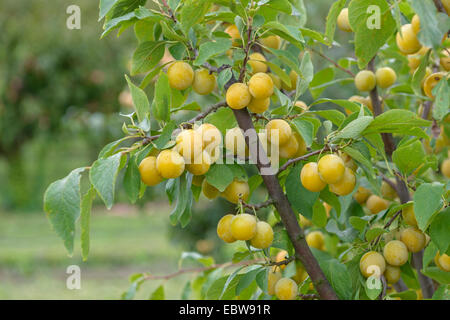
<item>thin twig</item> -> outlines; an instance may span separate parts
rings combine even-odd
[[[333,149],[328,146],[325,146],[324,148],[317,150],[314,151],[305,155],[292,159],[288,160],[283,166],[282,165],[278,171],[277,175],[281,173],[281,172],[285,170],[291,165],[300,161],[306,160],[311,157]]]
[[[268,200],[262,203],[258,204],[248,204],[244,202],[242,202],[242,205],[246,208],[257,211],[263,208],[269,207],[270,205],[274,204],[274,201],[271,199]]]
[[[327,56],[319,51],[311,47],[310,50],[311,51],[326,60],[333,64],[335,67],[345,72],[354,78],[355,76],[355,74],[350,70],[345,68],[338,64],[338,63]]]

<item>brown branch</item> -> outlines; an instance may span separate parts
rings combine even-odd
[[[433,1],[435,5],[437,10],[440,12],[446,13],[445,9],[441,1],[439,0],[433,0]]]
[[[300,294],[299,292],[298,296],[303,300],[310,300],[319,299],[320,297],[318,295],[314,294]]]
[[[246,208],[257,211],[263,208],[268,207],[273,204],[274,204],[274,201],[271,199],[268,200],[262,203],[253,205],[254,204],[248,204],[244,202],[242,202],[242,205]]]
[[[421,271],[423,267],[423,256],[424,252],[422,249],[422,251],[415,253],[412,254],[412,264],[413,266],[416,270],[418,275],[418,279],[421,287],[423,296],[426,299],[431,299],[434,293],[434,288],[433,281],[428,277],[424,275]]]
[[[331,63],[337,68],[345,72],[354,78],[355,76],[355,74],[350,70],[345,68],[338,64],[338,63],[327,56],[319,51],[311,47],[310,50],[312,52],[318,55]]]
[[[238,81],[241,82],[243,82],[245,76],[247,63],[249,59],[249,55],[252,44],[251,35],[252,37],[252,19],[253,18],[249,17],[247,35],[247,43],[245,49],[244,48],[245,56],[243,61],[243,65],[241,69]]]
[[[312,280],[314,285],[322,299],[331,300],[338,300],[337,296],[324,274],[306,242],[304,232],[300,227],[297,220],[296,215],[283,191],[275,174],[261,174],[262,177],[270,196],[274,200],[274,204],[286,229],[290,239],[295,249],[296,256],[302,263]],[[256,158],[253,153],[254,151],[250,145],[248,135],[246,135],[246,142],[250,150],[250,156],[256,160],[256,165],[260,173],[266,168],[270,167],[270,163],[266,154],[263,150],[261,142],[257,136],[251,117],[246,108],[238,110],[233,110],[235,116],[240,128],[245,131],[250,130],[254,132],[256,136],[257,145],[257,149],[261,151]]]
[[[197,115],[197,116],[186,122],[184,122],[183,127],[188,126],[194,123],[203,119],[208,115],[211,113],[215,112],[217,110],[222,107],[227,106],[227,105],[226,101],[222,101],[213,105],[209,108],[203,112]]]
[[[176,24],[177,22],[177,20],[174,14],[174,13],[168,4],[166,0],[161,0],[162,3],[165,8],[166,9],[169,16]]]
[[[210,74],[215,73],[219,74],[221,72],[226,69],[231,68],[232,68],[232,66],[227,64],[225,64],[219,67],[212,66],[210,63],[206,62],[203,64],[202,65],[203,67],[209,70]]]

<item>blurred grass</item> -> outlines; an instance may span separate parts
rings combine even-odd
[[[138,272],[151,272],[155,274],[166,274],[176,270],[182,248],[167,240],[168,216],[169,208],[154,204],[152,211],[146,210],[145,214],[136,212],[132,207],[116,206],[111,213],[97,210],[93,214],[91,224],[91,252],[87,262],[82,262],[78,242],[73,257],[68,257],[61,241],[52,230],[44,214],[23,215],[19,214],[0,213],[0,299],[119,299],[121,294],[129,288],[128,276]],[[66,285],[66,268],[73,264],[81,266],[81,290],[67,290]],[[179,299],[182,288],[181,283],[185,284],[186,278],[181,277],[165,283],[166,298]],[[145,282],[135,298],[146,300],[161,281]]]

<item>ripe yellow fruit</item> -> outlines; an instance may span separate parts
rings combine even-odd
[[[317,162],[310,162],[306,164],[305,164],[301,171],[300,177],[303,187],[312,192],[319,192],[325,188],[327,184],[321,178],[319,174]]]
[[[345,165],[343,159],[338,156],[334,154],[327,154],[320,159],[318,163],[318,171],[322,180],[329,184],[333,184],[339,182],[344,177],[345,169]]]
[[[179,177],[184,172],[185,166],[185,161],[183,157],[177,152],[173,150],[163,150],[158,156],[156,160],[156,167],[161,176],[167,179],[173,179]]]
[[[265,128],[267,130],[268,136],[268,140],[269,140],[271,144],[282,145],[288,142],[292,134],[292,130],[290,126],[285,120],[279,119],[275,119],[268,122]],[[278,139],[277,141],[277,137],[278,135]]]
[[[396,72],[391,68],[389,67],[383,67],[385,68],[381,68],[376,71],[376,77],[377,85],[382,88],[387,88],[391,86],[396,82],[397,78]]]
[[[443,50],[440,55],[440,64],[442,68],[446,71],[450,71],[450,55],[447,50]]]
[[[312,222],[308,219],[302,215],[300,213],[299,216],[299,223],[302,228],[308,227],[312,226]]]
[[[345,167],[345,170],[343,178],[339,181],[333,184],[330,184],[329,187],[330,191],[336,194],[336,195],[343,196],[350,194],[354,189],[356,184],[356,177],[352,169]]]
[[[152,156],[151,156],[144,158],[139,165],[139,170],[142,182],[148,186],[154,186],[158,184],[163,181],[163,178],[159,173],[156,167],[156,157]]]
[[[180,90],[185,90],[193,84],[194,78],[194,72],[191,66],[187,63],[183,61],[176,61],[169,66],[167,73],[170,86],[175,89]]]
[[[322,250],[323,247],[325,243],[325,241],[323,233],[319,231],[312,231],[314,232],[310,232],[306,237],[306,241],[308,245],[309,246],[317,249]]]
[[[265,73],[260,72],[255,74],[250,78],[248,87],[251,94],[254,98],[261,99],[270,97],[273,94],[274,86],[272,79],[269,75]]]
[[[418,15],[414,15],[411,21],[412,30],[413,30],[415,34],[418,34],[420,30],[420,19]]]
[[[303,112],[308,110],[308,107],[306,103],[300,100],[297,100],[294,105],[294,107],[298,110],[300,110],[300,112]]]
[[[196,158],[201,159],[198,157],[202,154],[203,146],[202,135],[198,131],[191,129],[181,131],[176,138],[176,146],[177,150],[184,158],[186,163],[191,163]]]
[[[216,79],[214,75],[209,73],[210,72],[206,69],[199,69],[195,71],[194,76],[194,80],[192,86],[194,91],[199,94],[202,95],[207,95],[211,93],[215,88],[216,84]]]
[[[412,205],[402,209],[402,216],[405,223],[411,226],[416,227],[417,227],[417,222],[415,216],[414,208],[413,205]]]
[[[287,259],[288,257],[288,252],[284,250],[282,250],[278,252],[274,261],[278,263],[283,261]],[[283,271],[286,266],[286,264],[283,264],[278,267]]]
[[[206,179],[204,179],[202,185],[202,192],[206,198],[210,199],[210,200],[214,199],[219,195],[220,191],[216,188],[210,184],[208,183]]]
[[[217,233],[220,239],[227,243],[231,243],[236,241],[231,232],[231,221],[232,221],[234,217],[235,216],[231,214],[227,214],[219,220],[217,227]]]
[[[298,74],[293,70],[291,70],[289,74],[289,76],[291,81],[291,85],[289,86],[284,82],[282,82],[282,89],[286,90],[287,91],[292,91],[296,89],[297,80],[298,78]]]
[[[372,71],[368,70],[361,70],[355,77],[354,81],[356,88],[360,91],[370,91],[374,89],[376,85],[376,77],[374,73]]]
[[[450,0],[441,0],[441,4],[442,3],[447,14],[450,15]]]
[[[301,144],[303,140],[299,135],[298,133],[294,132],[289,139],[288,142],[279,147],[279,154],[281,158],[286,159],[290,159],[296,157],[299,152],[299,148],[303,148],[304,145],[306,150],[306,147],[305,143]]]
[[[353,197],[359,204],[363,204],[368,198],[371,194],[370,190],[360,186],[353,196]]]
[[[248,148],[242,131],[243,130],[238,127],[237,127],[227,130],[225,137],[225,148],[231,152],[235,155],[241,158],[244,158],[248,156]]]
[[[415,253],[420,251],[425,248],[426,242],[426,238],[422,231],[421,231],[417,228],[413,227],[412,227],[405,229],[401,232],[400,236],[400,240],[404,243],[410,252]]]
[[[417,52],[421,49],[422,46],[419,41],[417,37],[417,34],[415,33],[411,24],[406,24],[401,27],[401,35],[400,32],[397,33],[396,38],[397,45],[400,50],[403,54],[413,54]]]
[[[281,45],[281,39],[280,37],[276,35],[271,35],[273,36],[268,36],[260,39],[259,42],[264,46],[273,49],[279,49]]]
[[[376,195],[370,195],[366,202],[366,206],[372,214],[376,214],[382,211],[387,209],[389,206],[389,202],[386,200]]]
[[[355,172],[358,168],[356,164],[353,160],[348,154],[341,151],[339,151],[339,155],[344,162],[345,166],[351,169]]]
[[[258,221],[256,225],[256,233],[254,237],[250,240],[251,245],[256,248],[261,249],[269,248],[272,243],[274,236],[273,230],[271,226],[266,222],[262,221]]]
[[[439,73],[435,73],[428,76],[425,81],[423,86],[424,92],[428,97],[433,99],[435,98],[432,92],[432,91],[436,85],[440,82],[442,78],[446,76],[447,75],[443,72],[437,72]]]
[[[302,283],[308,276],[308,274],[304,268],[301,263],[296,261],[296,273],[294,276],[290,277],[298,284]]]
[[[450,159],[448,158],[444,160],[441,165],[441,171],[443,175],[447,178],[450,178]]]
[[[192,182],[192,183],[194,186],[201,187],[204,179],[205,179],[205,176],[201,175],[197,175],[193,177]]]
[[[234,238],[238,240],[244,240],[244,241],[252,239],[255,236],[257,228],[256,229],[257,223],[255,216],[245,213],[234,216],[231,222],[231,233]]]
[[[231,37],[233,46],[237,46],[239,45],[239,41],[236,41],[241,39],[241,37],[239,31],[236,25],[230,25],[223,31],[226,33]]]
[[[226,93],[226,101],[229,107],[233,109],[242,109],[246,107],[250,102],[252,97],[249,90],[248,86],[243,83],[233,83],[228,89]]]
[[[450,256],[449,256],[446,254],[440,255],[439,252],[438,252],[435,258],[435,262],[437,261],[436,265],[443,271],[448,272],[450,272]]]
[[[250,192],[248,183],[245,181],[235,180],[224,190],[223,194],[224,198],[230,202],[237,204],[237,202],[238,204],[240,199],[245,202],[247,202],[249,195]]]
[[[268,97],[260,99],[252,98],[248,106],[247,107],[250,111],[254,113],[261,114],[265,112],[269,108],[270,104],[270,97]]]
[[[196,130],[201,136],[202,140],[202,144],[204,149],[209,151],[208,147],[213,148],[222,144],[222,135],[219,129],[213,125],[208,123],[203,123],[203,124],[199,126]]]
[[[203,175],[208,172],[211,164],[211,159],[209,154],[206,150],[197,155],[191,163],[186,164],[186,169],[191,173],[194,175]]]
[[[393,284],[397,283],[400,279],[401,275],[401,269],[398,267],[387,265],[385,270],[384,275],[388,284]]]
[[[297,153],[296,153],[294,157],[299,157],[305,155],[307,151],[307,148],[306,143],[299,133],[295,132],[293,134],[297,141],[298,145]]]
[[[410,72],[412,75],[419,66],[421,61],[420,59],[421,57],[417,55],[411,55],[407,57],[408,61],[408,65],[410,69]]]
[[[280,90],[282,86],[281,80],[280,77],[272,73],[268,73],[268,74],[272,79],[273,83],[276,88]]]
[[[360,261],[360,270],[363,276],[366,278],[370,277],[372,275],[380,277],[385,271],[386,267],[386,263],[384,257],[380,253],[373,251],[369,251],[363,255]]]
[[[395,199],[397,196],[397,194],[395,190],[385,181],[383,181],[380,190],[383,197],[384,198],[391,200]]]
[[[281,300],[295,300],[298,291],[298,287],[294,280],[293,280],[289,278],[280,278],[282,279],[278,280],[275,286],[275,293],[278,299]]]
[[[344,8],[340,13],[337,19],[337,25],[340,30],[347,32],[352,32],[352,29],[349,22],[348,9],[349,8]]]
[[[275,286],[278,281],[282,278],[282,274],[279,268],[274,268],[270,270],[268,274],[268,294],[270,295],[274,295],[275,293]]]
[[[398,267],[403,265],[408,261],[409,253],[408,255],[408,250],[406,246],[402,241],[396,240],[392,240],[385,245],[383,252],[384,257],[387,263],[393,266],[394,266]]]
[[[248,63],[251,67],[252,74],[260,73],[264,73],[267,72],[268,68],[266,64],[261,61],[266,61],[266,58],[260,53],[253,53],[249,55],[249,58]]]

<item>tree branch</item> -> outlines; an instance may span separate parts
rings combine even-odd
[[[322,153],[333,149],[325,145],[325,147],[321,149],[320,149],[299,157],[288,160],[284,165],[279,168],[277,175],[281,173],[281,172],[285,170],[291,165],[300,161],[306,160],[311,157]]]
[[[327,56],[319,51],[311,47],[310,46],[310,51],[318,55],[331,63],[337,68],[345,72],[354,78],[355,76],[355,74],[350,70],[345,68],[338,64],[338,63]]]
[[[433,1],[435,5],[437,10],[440,12],[446,13],[445,9],[443,5],[440,0],[433,0]]]

